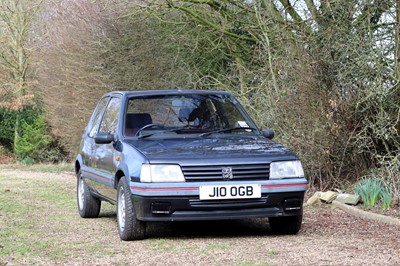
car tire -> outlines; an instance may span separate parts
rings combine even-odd
[[[137,240],[144,239],[145,235],[146,227],[146,223],[137,219],[133,204],[131,197],[131,192],[126,180],[125,177],[122,177],[119,182],[118,186],[117,199],[117,213],[118,231],[121,239],[126,241],[133,240]]]
[[[269,224],[271,229],[273,233],[280,234],[292,235],[297,234],[301,227],[302,221],[302,215],[297,215],[295,216],[275,217],[270,217],[269,220]]]
[[[82,177],[81,172],[80,170],[77,175],[77,197],[78,209],[79,213],[82,218],[97,218],[100,212],[101,205],[101,201],[97,198],[92,195],[89,187],[86,183]]]

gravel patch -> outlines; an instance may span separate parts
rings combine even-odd
[[[2,201],[13,203],[16,198],[22,213],[0,211],[0,265],[193,265],[400,265],[400,231],[398,226],[385,224],[353,216],[331,205],[305,208],[302,228],[296,236],[282,236],[272,234],[268,226],[267,219],[258,219],[200,222],[148,223],[147,239],[140,241],[126,242],[120,241],[117,230],[115,207],[107,203],[103,203],[100,217],[96,219],[81,219],[76,210],[75,187],[76,177],[70,173],[56,174],[11,170],[0,170],[0,197]],[[21,256],[22,246],[35,243]],[[13,236],[9,232],[14,232],[19,237]]]

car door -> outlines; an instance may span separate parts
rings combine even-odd
[[[118,142],[114,141],[107,144],[95,144],[94,149],[93,168],[95,172],[97,181],[96,190],[101,194],[113,200],[115,200],[116,193],[114,187],[114,181],[116,165],[115,156],[115,148]],[[116,136],[116,133],[119,122],[119,116],[121,105],[121,97],[112,97],[109,102],[101,120],[100,127],[99,125],[98,133],[108,133]]]
[[[83,134],[83,136],[80,149],[82,158],[83,164],[85,171],[92,171],[93,163],[93,157],[95,150],[95,142],[94,137],[98,130],[102,117],[102,115],[108,102],[111,97],[103,97],[99,102]]]

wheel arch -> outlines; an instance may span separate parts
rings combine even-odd
[[[114,186],[115,190],[116,188],[117,190],[118,184],[121,178],[126,176],[124,172],[121,169],[117,171],[115,175]]]
[[[81,169],[82,163],[82,159],[81,155],[78,155],[75,161],[75,167],[74,165],[75,171],[75,173],[78,174],[78,173]]]

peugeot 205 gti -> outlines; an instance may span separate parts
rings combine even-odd
[[[98,217],[102,200],[116,205],[119,237],[123,240],[144,239],[147,221],[181,221],[238,219],[268,217],[270,227],[274,232],[284,234],[297,234],[302,223],[304,193],[308,187],[300,160],[292,151],[272,140],[274,133],[271,129],[260,130],[237,100],[231,93],[219,91],[179,90],[159,90],[157,91],[123,91],[111,92],[103,96],[98,103],[83,134],[75,165],[77,177],[77,194],[79,215],[84,218]]]

